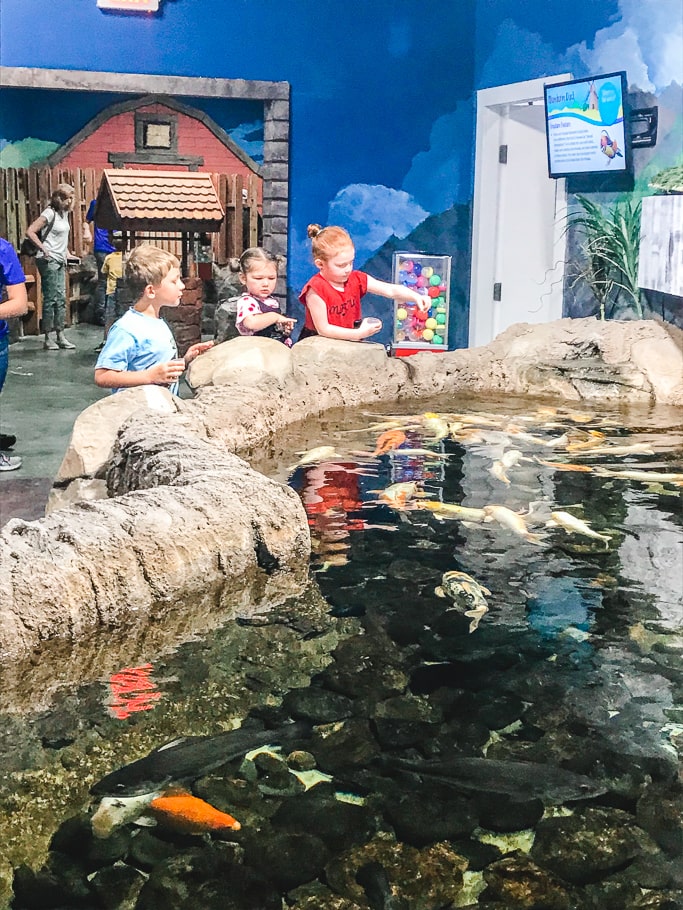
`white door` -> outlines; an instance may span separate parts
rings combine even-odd
[[[561,318],[564,274],[566,193],[565,181],[548,178],[543,95],[544,83],[564,81],[572,77],[566,74],[543,80],[536,80],[483,90],[477,92],[477,118],[469,346],[485,345],[507,327],[517,322],[542,323]]]

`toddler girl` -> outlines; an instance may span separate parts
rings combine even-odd
[[[311,239],[313,260],[320,273],[311,278],[304,287],[299,298],[306,309],[305,324],[299,339],[314,335],[356,341],[372,336],[382,329],[382,321],[375,318],[361,318],[360,298],[369,293],[416,304],[420,310],[426,311],[430,305],[430,299],[405,286],[383,282],[352,268],[355,252],[351,238],[345,229],[337,226],[322,227],[314,223],[308,226],[308,235]]]
[[[283,315],[280,311],[279,302],[272,295],[276,285],[278,274],[278,257],[259,247],[247,249],[239,259],[239,277],[246,290],[238,300],[236,323],[237,330],[242,335],[251,336],[255,335],[278,339],[291,346],[290,336],[296,320]]]

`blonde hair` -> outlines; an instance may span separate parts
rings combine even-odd
[[[179,268],[180,264],[176,256],[168,251],[147,243],[143,243],[133,249],[126,262],[124,274],[125,282],[135,299],[139,299],[148,285],[158,287],[173,268]]]
[[[313,260],[319,260],[327,261],[338,253],[342,248],[353,247],[353,242],[349,234],[344,228],[337,226],[328,226],[323,228],[318,224],[308,224],[307,233],[312,242],[312,252]]]
[[[60,210],[62,206],[66,206],[75,196],[75,191],[74,187],[66,183],[60,183],[52,190],[49,206],[56,210]]]

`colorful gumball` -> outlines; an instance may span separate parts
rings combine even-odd
[[[418,280],[414,273],[409,273],[405,279],[404,284],[410,287],[414,287]]]
[[[419,275],[416,280],[416,287],[421,288],[425,287],[427,280],[421,275]]]
[[[437,325],[445,325],[446,321],[446,315],[443,313],[437,313],[436,318],[435,320]]]
[[[414,273],[418,276],[420,276],[422,271],[422,266],[419,262],[415,262],[413,268]]]
[[[413,318],[421,323],[425,323],[428,318],[427,312],[421,311],[416,309],[415,313]]]
[[[408,315],[406,308],[400,307],[396,312],[396,316],[397,320],[402,321],[406,319]]]
[[[408,272],[412,272],[414,269],[414,264],[412,260],[406,260],[401,263],[401,268]]]
[[[429,297],[432,298],[437,298],[439,295],[439,291],[437,287],[429,287],[428,292]]]
[[[437,287],[441,284],[441,277],[437,274],[432,274],[429,279],[430,286],[431,285]]]
[[[434,337],[434,333],[431,329],[427,328],[423,331],[422,336],[423,340],[427,342],[431,342]]]
[[[436,328],[437,324],[437,320],[433,318],[429,317],[425,322],[425,325],[426,329],[432,330]]]
[[[427,279],[431,279],[431,278],[434,273],[434,269],[430,266],[423,266],[421,274]]]
[[[436,345],[440,345],[444,343],[444,339],[441,335],[435,334],[433,337],[432,342]]]

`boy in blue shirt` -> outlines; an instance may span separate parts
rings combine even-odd
[[[186,366],[199,355],[213,346],[213,341],[200,342],[190,347],[183,358],[179,358],[175,341],[168,324],[158,315],[163,306],[178,306],[184,286],[180,276],[179,262],[173,254],[150,244],[142,244],[131,251],[125,266],[124,279],[137,302],[112,325],[95,367],[95,383],[114,392],[123,389],[152,384],[167,386],[172,393],[177,394],[179,379]]]

